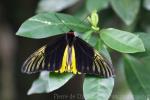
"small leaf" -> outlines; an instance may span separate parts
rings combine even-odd
[[[118,51],[125,53],[131,53],[140,52],[144,52],[145,50],[142,40],[137,36],[129,32],[119,30],[111,28],[107,28],[109,29],[104,29],[100,31],[100,34],[101,38],[104,42],[106,44],[111,48]]]
[[[79,32],[84,32],[88,30],[90,30],[90,26],[89,26],[85,24],[80,20],[70,15],[63,14],[57,13],[43,13],[38,15],[37,15],[29,19],[22,24],[17,33],[17,35],[26,37],[31,38],[44,38],[58,34],[65,33],[71,30]]]
[[[59,2],[58,2],[55,0],[40,0],[40,2],[38,4],[37,12],[41,12],[39,13],[44,12],[53,12],[60,11],[66,8],[71,6],[79,1],[80,0],[66,0],[68,1],[64,0],[59,0]]]
[[[120,17],[126,24],[127,25],[133,24],[132,23],[135,19],[139,10],[140,6],[140,0],[110,0],[111,2],[111,4],[113,8],[118,15],[119,17],[120,15]]]
[[[99,27],[97,27],[99,20],[99,18],[96,10],[94,10],[91,15],[92,16],[88,17],[88,21],[91,23],[93,31],[94,30],[95,31],[99,31]]]
[[[97,10],[97,11],[107,8],[109,3],[109,0],[86,0],[86,7],[88,11],[92,12],[93,10]]]
[[[127,81],[130,88],[133,93],[135,100],[149,100],[150,98],[150,84],[149,86],[150,82],[150,76],[149,78],[150,69],[149,64],[150,66],[149,60],[150,62],[150,57],[146,59],[138,60],[135,58],[131,56],[127,55],[125,55],[124,58],[125,72]]]
[[[108,100],[111,95],[113,89],[114,83],[114,78],[103,79],[98,77],[86,76],[84,82],[83,90],[84,94],[85,100]]]
[[[50,72],[44,71],[42,73],[41,71],[40,77],[36,80],[34,81],[31,87],[28,92],[28,95],[40,93],[49,93],[61,87],[70,80],[73,76],[72,74],[66,73],[62,74],[56,73],[50,73],[50,76],[49,73]]]

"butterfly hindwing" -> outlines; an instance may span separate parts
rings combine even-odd
[[[97,69],[99,74],[103,77],[112,77],[114,74],[113,67],[112,69],[112,64],[101,54],[96,50],[94,50],[94,58],[93,67],[94,65]]]
[[[75,45],[76,58],[77,64],[77,70],[82,73],[85,73],[99,75],[101,77],[109,77],[113,76],[113,71],[111,63],[108,61],[107,60],[105,57],[100,54],[87,43],[81,39],[77,37],[74,45]]]

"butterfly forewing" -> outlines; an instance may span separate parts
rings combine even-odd
[[[30,74],[33,73],[38,72],[44,70],[52,71],[56,71],[56,70],[60,69],[62,61],[64,50],[67,44],[66,43],[65,38],[65,34],[63,34],[61,35],[52,37],[54,38],[50,40],[50,43],[42,47],[34,53],[29,57],[27,59],[24,63],[22,68],[22,72]]]

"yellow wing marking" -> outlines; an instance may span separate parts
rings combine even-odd
[[[59,71],[60,71],[60,73],[66,72],[65,71],[65,69],[67,65],[67,61],[68,51],[68,45],[67,45],[64,52],[62,63],[62,65]]]
[[[76,62],[75,51],[73,45],[72,48],[72,64],[71,69],[72,67],[71,72],[73,72],[73,74],[76,74],[77,73]]]
[[[68,56],[69,56],[68,52],[69,46],[67,45],[64,52],[62,63],[62,65],[59,71],[61,72],[59,73],[68,72],[72,72],[73,74],[77,74],[76,61],[75,54],[75,50],[73,45],[71,48],[72,52],[71,53],[71,57],[72,57],[71,61],[71,65],[69,64],[68,63]]]

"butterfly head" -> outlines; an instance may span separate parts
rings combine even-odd
[[[70,47],[71,46],[72,46],[74,42],[75,38],[75,35],[73,31],[71,31],[67,33],[66,36],[66,40]]]

